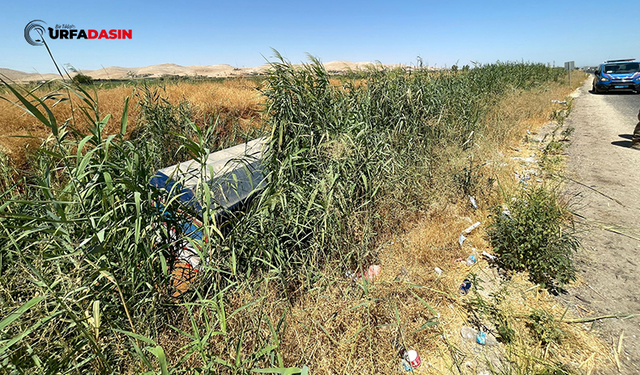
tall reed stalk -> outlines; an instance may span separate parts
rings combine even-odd
[[[158,167],[187,158],[201,160],[227,143],[216,134],[216,121],[201,127],[188,120],[188,108],[171,106],[148,94],[139,130],[127,138],[127,105],[119,118],[121,128],[117,134],[104,134],[103,129],[113,118],[100,112],[97,96],[76,85],[64,86],[84,103],[72,119],[55,119],[50,109],[54,99],[68,100],[56,93],[44,99],[8,84],[20,107],[50,128],[52,134],[33,159],[30,172],[15,184],[1,184],[0,201],[0,326],[0,372],[74,373],[177,372],[186,368],[197,373],[306,373],[307,368],[289,368],[278,343],[286,331],[285,312],[279,322],[271,320],[259,298],[230,311],[228,296],[243,288],[253,289],[266,282],[291,302],[323,276],[321,270],[345,271],[376,259],[380,233],[391,231],[409,214],[426,209],[434,197],[477,192],[472,169],[461,169],[450,175],[442,173],[452,151],[464,159],[471,155],[473,142],[486,129],[485,114],[504,94],[516,89],[527,89],[561,78],[562,72],[537,64],[496,63],[456,73],[375,68],[360,77],[344,77],[338,87],[316,58],[298,69],[280,57],[272,66],[263,91],[268,103],[265,114],[271,135],[264,159],[267,186],[243,213],[229,213],[227,223],[214,222],[217,206],[206,203],[203,214],[206,242],[201,250],[201,259],[208,259],[191,294],[184,302],[171,299],[174,246],[180,246],[167,230],[166,217],[178,224],[190,218],[176,198],[167,202],[160,212],[155,204],[163,192],[149,188],[149,182]],[[159,342],[168,335],[185,344],[170,351]],[[196,194],[208,203],[211,192],[204,180]],[[89,125],[87,135],[79,131],[81,121]],[[239,321],[245,310],[256,313]],[[249,139],[253,134],[242,134],[238,138]]]

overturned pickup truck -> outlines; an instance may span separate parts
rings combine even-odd
[[[161,206],[173,199],[178,199],[182,207],[190,213],[188,221],[177,223],[182,235],[188,237],[189,241],[182,241],[181,247],[176,255],[177,261],[186,263],[197,270],[200,266],[201,260],[195,247],[199,249],[204,241],[202,228],[203,208],[208,205],[199,198],[203,194],[198,194],[203,184],[207,184],[211,192],[211,201],[209,205],[214,213],[212,216],[219,222],[224,220],[226,214],[242,208],[254,195],[265,187],[262,159],[267,143],[267,138],[259,138],[252,141],[209,154],[205,162],[190,160],[164,168],[156,172],[150,183],[152,187],[163,190]],[[174,228],[169,230],[172,241],[180,242],[179,236]]]

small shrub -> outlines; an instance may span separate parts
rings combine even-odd
[[[541,310],[534,310],[529,316],[530,322],[527,324],[533,334],[542,344],[546,345],[552,342],[560,343],[565,336],[564,332],[558,328],[558,323],[553,316],[546,312]]]
[[[570,256],[577,250],[579,244],[572,231],[567,231],[564,223],[567,211],[565,206],[559,203],[555,192],[541,187],[523,191],[520,196],[513,200],[508,212],[503,212],[502,208],[495,207],[492,214],[493,222],[490,226],[488,233],[494,250],[499,256],[499,264],[506,269],[518,271],[528,271],[530,280],[552,289],[556,282],[562,285],[575,279],[575,270]]]
[[[561,137],[562,135],[561,141],[568,141],[568,138],[572,135],[575,130],[575,128],[571,126],[570,126],[565,129],[561,131]]]
[[[93,83],[93,78],[87,75],[86,75],[79,73],[72,78],[72,82],[79,85],[89,85]]]
[[[543,149],[544,155],[557,155],[561,154],[564,148],[564,145],[560,142],[554,139],[546,145],[545,149],[544,150]]]

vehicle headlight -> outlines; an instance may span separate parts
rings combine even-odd
[[[609,79],[605,77],[601,77],[600,80],[601,81],[606,82],[604,81],[609,81]]]

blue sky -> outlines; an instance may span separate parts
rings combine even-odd
[[[470,64],[470,60],[484,63],[521,60],[561,65],[564,61],[575,60],[577,66],[594,65],[606,59],[619,58],[640,58],[640,41],[637,30],[638,8],[634,6],[605,9],[602,1],[432,1],[326,1],[308,3],[295,1],[228,1],[190,2],[173,0],[144,3],[114,1],[83,5],[79,3],[50,1],[6,2],[0,6],[0,67],[32,72],[48,73],[56,71],[44,47],[33,47],[24,40],[24,26],[33,19],[42,19],[50,26],[57,24],[73,24],[79,29],[133,29],[133,40],[52,40],[48,42],[57,61],[87,70],[110,66],[137,67],[163,63],[186,65],[230,64],[239,67],[261,66],[272,54],[273,47],[295,64],[305,60],[308,52],[326,62],[338,60],[415,64],[418,54],[428,65],[443,66]]]

